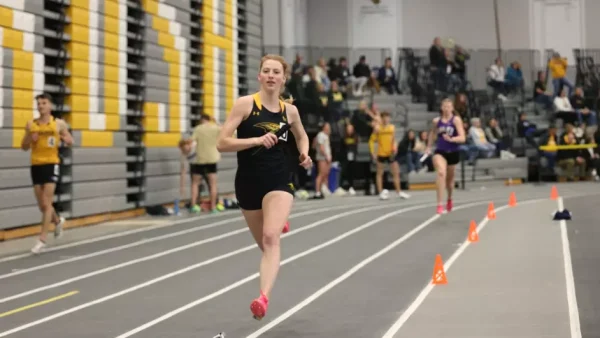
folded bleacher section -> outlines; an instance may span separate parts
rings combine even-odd
[[[256,69],[261,56],[260,0],[126,0],[46,0],[0,0],[0,85],[2,89],[0,100],[0,185],[0,230],[38,224],[41,217],[34,198],[30,180],[29,161],[30,154],[19,149],[26,122],[37,114],[34,96],[45,91],[51,95],[55,104],[53,114],[68,121],[76,143],[72,149],[61,149],[61,179],[55,200],[57,210],[66,218],[81,217],[137,209],[156,204],[172,203],[179,196],[180,152],[177,146],[182,134],[190,133],[203,112],[223,122],[234,99],[256,88]],[[236,165],[234,156],[225,156],[219,166],[222,181],[232,180]],[[225,191],[232,188],[224,184],[220,189]]]

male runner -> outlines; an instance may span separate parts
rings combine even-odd
[[[21,148],[25,151],[31,149],[31,175],[35,196],[42,215],[42,227],[40,236],[31,251],[36,254],[41,252],[46,246],[47,233],[51,222],[56,223],[54,234],[56,238],[61,237],[65,219],[57,214],[53,206],[54,195],[60,172],[59,148],[61,139],[67,147],[74,143],[65,121],[52,117],[51,112],[52,104],[50,95],[44,93],[36,96],[37,107],[40,114],[39,118],[28,121],[25,127],[25,134],[21,143]]]

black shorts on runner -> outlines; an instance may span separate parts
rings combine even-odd
[[[446,159],[447,165],[455,165],[459,163],[460,159],[460,153],[459,151],[451,152],[444,152],[436,150],[435,153],[440,155]]]
[[[235,192],[240,208],[246,210],[258,210],[262,209],[262,201],[265,195],[272,191],[282,191],[287,192],[294,196],[295,187],[290,178],[289,173],[270,176],[258,177],[255,175],[249,175],[247,176],[240,174],[238,169],[235,178]]]
[[[381,156],[377,156],[377,162],[382,163],[392,163],[394,162],[394,158],[393,156],[385,157]]]
[[[35,165],[31,166],[31,178],[33,185],[41,185],[51,183],[57,184],[59,180],[60,172],[60,164],[44,164],[42,165]]]
[[[194,175],[205,175],[212,174],[217,172],[217,166],[216,162],[211,164],[191,164],[190,169],[191,173]]]

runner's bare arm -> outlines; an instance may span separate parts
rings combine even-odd
[[[290,121],[291,130],[293,134],[296,141],[298,150],[300,154],[308,154],[309,150],[309,140],[300,118],[299,113],[297,107],[290,104],[286,104],[286,109],[288,113],[288,117]]]
[[[256,138],[238,139],[233,136],[237,128],[243,120],[247,118],[252,108],[253,102],[252,96],[245,96],[237,99],[233,106],[231,111],[225,122],[222,126],[218,137],[217,148],[219,152],[236,152],[251,148],[262,144],[261,138]]]
[[[68,125],[65,121],[61,119],[57,119],[57,125],[59,130],[59,134],[61,138],[62,141],[68,146],[69,146],[73,145],[74,141],[72,136],[68,129]]]

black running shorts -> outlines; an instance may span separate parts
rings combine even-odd
[[[441,155],[446,161],[448,166],[455,165],[459,163],[460,159],[460,151],[448,152],[437,151],[436,149],[435,154]]]
[[[242,175],[238,169],[235,178],[235,193],[241,209],[248,210],[262,210],[262,201],[265,195],[272,191],[282,191],[290,193],[293,197],[295,188],[288,173],[284,173],[271,176],[253,175]]]
[[[31,173],[31,178],[33,185],[42,185],[46,184],[51,183],[57,184],[59,180],[60,170],[60,164],[44,164],[42,165],[35,165],[31,166],[30,175]]]

